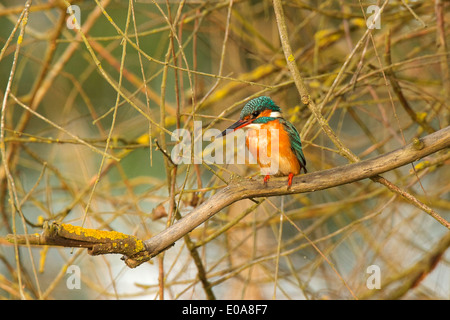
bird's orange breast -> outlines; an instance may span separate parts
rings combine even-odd
[[[285,130],[282,124],[277,120],[274,120],[261,125],[259,129],[248,129],[246,136],[246,144],[253,156],[257,161],[261,169],[261,174],[280,175],[299,174],[301,167],[299,162],[291,147],[289,135]]]

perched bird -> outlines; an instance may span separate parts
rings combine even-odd
[[[240,114],[240,119],[222,132],[220,136],[224,136],[229,133],[245,127],[249,129],[246,133],[246,145],[259,165],[264,178],[264,183],[266,184],[271,175],[280,176],[288,176],[288,189],[292,184],[293,176],[298,174],[303,170],[307,174],[306,163],[299,134],[294,125],[283,118],[280,107],[275,104],[270,97],[262,96],[251,100],[244,106]],[[278,144],[278,154],[273,154],[272,149],[272,145],[275,140]]]

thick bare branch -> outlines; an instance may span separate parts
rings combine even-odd
[[[140,249],[133,247],[133,252],[125,251],[117,247],[117,244],[106,247],[103,243],[109,243],[108,234],[103,234],[101,249],[99,251],[96,237],[87,237],[92,230],[76,227],[77,240],[79,243],[74,244],[70,241],[55,241],[55,237],[48,237],[48,231],[43,231],[46,236],[26,235],[31,245],[59,245],[73,247],[87,247],[92,255],[112,253],[120,253],[125,255],[124,259],[126,264],[132,268],[136,267],[167,249],[177,241],[221,210],[235,202],[240,200],[258,197],[266,197],[311,192],[330,188],[369,178],[377,177],[381,179],[378,175],[405,165],[450,146],[450,126],[425,137],[406,146],[374,158],[330,169],[311,173],[294,177],[292,186],[288,189],[286,178],[272,178],[266,186],[261,179],[233,179],[229,184],[198,207],[174,224],[148,240],[142,241],[130,236],[130,241],[144,244]],[[429,214],[448,229],[450,229],[450,223],[436,214]],[[13,243],[15,238],[20,245],[26,243],[22,236],[11,236],[7,239]],[[63,230],[72,230],[64,226]],[[76,234],[68,232],[72,237]],[[119,242],[126,238],[122,237]],[[61,236],[59,231],[57,237]],[[66,239],[68,235],[63,235]]]
[[[227,186],[186,216],[170,227],[153,237],[145,241],[147,249],[152,257],[163,251],[184,235],[192,230],[222,209],[239,200],[258,197],[276,196],[316,191],[325,189],[373,177],[410,163],[428,155],[450,146],[450,126],[420,139],[421,144],[412,143],[404,147],[374,158],[330,169],[307,174],[294,177],[293,183],[290,189],[287,189],[286,178],[272,178],[266,187],[259,178],[257,183],[252,179],[241,179],[233,181]],[[450,229],[450,224],[442,218],[439,222]],[[127,264],[133,267],[133,260],[128,260]]]

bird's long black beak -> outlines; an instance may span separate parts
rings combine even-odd
[[[237,121],[226,129],[220,134],[215,138],[218,138],[223,137],[229,133],[233,132],[238,129],[245,127],[247,125],[248,125],[253,121],[243,120],[239,120]]]

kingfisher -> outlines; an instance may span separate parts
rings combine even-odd
[[[246,137],[246,145],[256,160],[264,177],[264,184],[266,184],[272,175],[277,176],[288,176],[288,188],[291,187],[294,175],[300,174],[302,170],[307,174],[306,161],[303,152],[300,136],[297,130],[293,124],[283,118],[281,108],[275,104],[271,98],[266,96],[260,96],[249,101],[242,109],[239,120],[222,132],[219,136],[224,136],[239,129],[247,128]],[[278,152],[272,152],[272,146],[275,140],[278,144]]]

